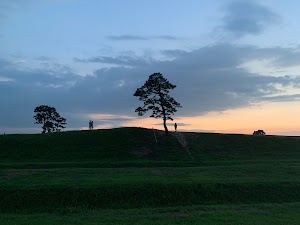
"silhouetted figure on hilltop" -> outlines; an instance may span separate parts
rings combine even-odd
[[[177,123],[174,124],[175,132],[177,131]]]
[[[89,122],[89,130],[92,130],[93,128],[93,121],[91,119]]]

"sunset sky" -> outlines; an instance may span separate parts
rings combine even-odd
[[[183,106],[174,116],[175,121],[169,121],[169,129],[173,130],[173,125],[176,121],[180,131],[235,133],[252,134],[253,130],[263,129],[267,134],[288,135],[300,135],[300,40],[299,17],[300,1],[294,0],[242,0],[238,1],[226,0],[153,0],[149,1],[137,0],[0,0],[0,133],[36,133],[41,131],[41,126],[34,124],[33,111],[36,106],[47,105],[54,106],[62,116],[67,118],[67,129],[72,130],[87,129],[89,119],[94,120],[95,128],[109,128],[127,126],[133,126],[163,129],[161,120],[147,117],[151,114],[140,117],[133,110],[142,104],[133,94],[153,73],[160,72],[172,83],[178,86],[170,94]]]

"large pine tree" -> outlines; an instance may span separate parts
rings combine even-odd
[[[134,96],[139,97],[139,99],[145,103],[142,107],[138,107],[135,111],[139,116],[143,116],[148,110],[152,111],[150,117],[159,118],[163,118],[163,123],[166,135],[168,135],[168,129],[166,123],[167,120],[173,120],[172,115],[182,106],[174,98],[169,95],[170,90],[173,90],[177,86],[172,84],[160,73],[155,73],[151,75],[150,74],[149,78],[142,87],[138,88],[134,94]]]

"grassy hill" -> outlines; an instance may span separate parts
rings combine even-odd
[[[19,224],[14,222],[8,223],[9,218],[14,218],[21,224],[38,224],[43,220],[49,224],[136,224],[129,215],[134,218],[140,214],[144,224],[153,224],[153,218],[148,211],[153,211],[157,217],[163,217],[164,224],[195,224],[200,220],[208,224],[284,224],[282,223],[295,224],[299,221],[300,201],[300,138],[290,137],[235,135],[196,133],[173,133],[166,138],[161,131],[154,131],[158,141],[157,144],[152,130],[140,128],[120,128],[108,130],[78,131],[44,134],[20,135],[0,135],[0,224]],[[69,216],[59,223],[61,212],[67,212]],[[81,218],[91,216],[98,219],[83,222]],[[116,220],[119,213],[123,214],[124,223]],[[100,223],[103,215],[109,216],[106,222]],[[184,219],[177,223],[171,215]],[[210,221],[217,216],[221,221]],[[25,222],[17,216],[22,214]],[[140,206],[150,210],[139,210]],[[224,223],[224,219],[228,218],[228,223]],[[292,206],[293,210],[288,209]]]
[[[140,159],[151,159],[162,160],[166,159],[175,160],[180,160],[184,152],[180,151],[181,147],[175,138],[159,138],[159,142],[157,145],[152,130],[137,128],[117,128],[119,129],[84,131],[76,131],[44,134],[18,135],[4,135],[0,136],[0,147],[1,145],[0,158],[0,162],[81,162],[96,161],[107,162],[124,161]],[[161,132],[156,131],[157,135],[161,136]]]
[[[231,161],[252,160],[256,161],[263,160],[283,160],[300,159],[300,138],[269,136],[236,135],[196,133],[181,133],[187,142],[189,150],[195,160],[191,160],[187,153],[172,133],[169,137],[165,137],[162,131],[155,131],[159,143],[155,142],[153,131],[148,129],[140,128],[118,128],[108,130],[78,131],[44,134],[38,134],[0,135],[0,163],[63,162],[121,162],[130,161],[135,162],[143,160],[154,161],[174,161],[181,162],[192,161],[200,163],[205,163],[208,161]]]

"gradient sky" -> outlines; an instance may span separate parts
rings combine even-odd
[[[90,119],[94,120],[95,128],[108,128],[126,126],[152,127],[162,129],[161,120],[138,116],[133,110],[142,104],[133,94],[148,78],[152,73],[160,72],[177,87],[171,94],[183,106],[174,117],[180,130],[207,132],[238,133],[251,134],[254,130],[263,129],[267,134],[300,135],[300,31],[298,26],[300,2],[295,0],[264,0],[260,1],[248,0],[233,1],[229,0],[155,0],[149,1],[128,0],[0,0],[0,133],[31,133],[40,132],[41,128],[33,122],[33,111],[35,107],[43,104],[55,107],[60,114],[67,118],[69,130],[86,129]],[[169,122],[170,130],[175,122]]]

